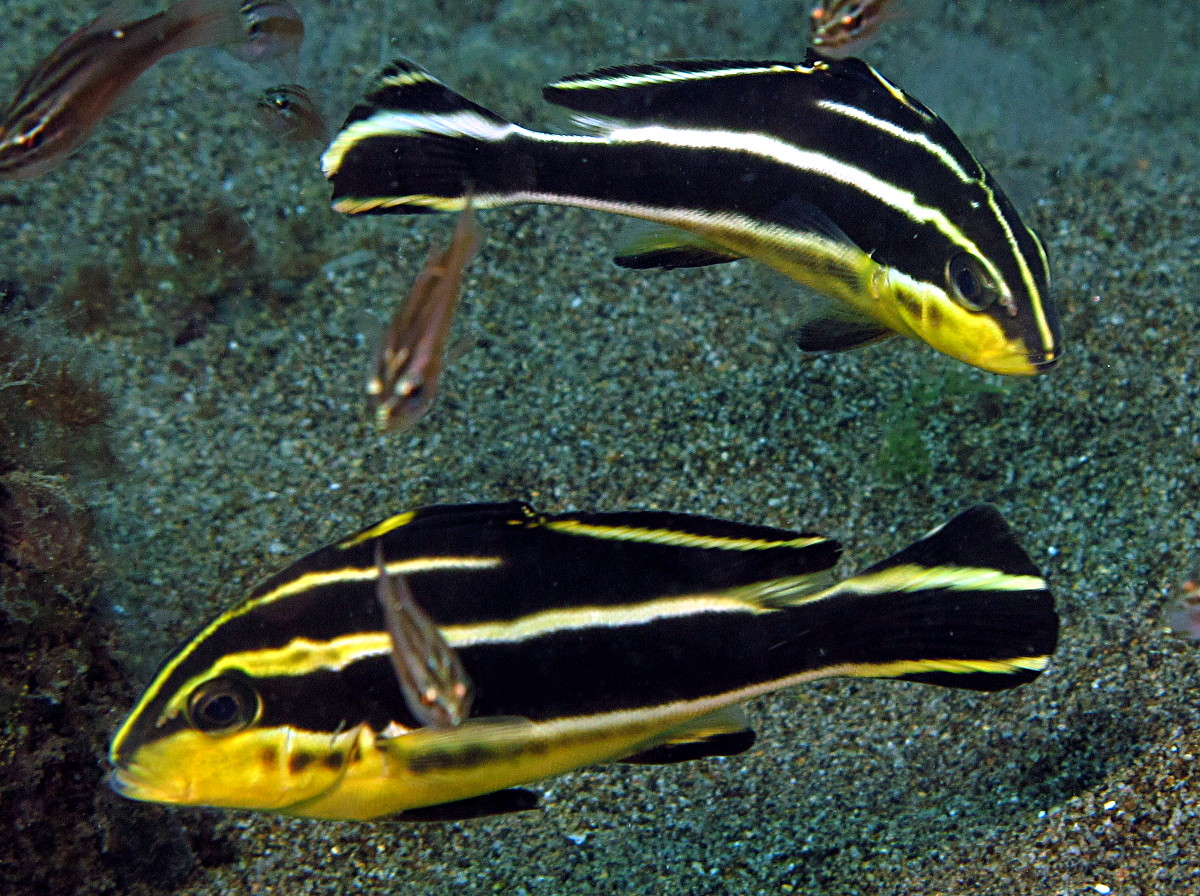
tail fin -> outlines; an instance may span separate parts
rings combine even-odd
[[[981,505],[966,511],[908,548],[819,594],[803,599],[800,603],[824,604],[827,610],[824,640],[841,674],[863,677],[894,678],[983,691],[1001,690],[1029,682],[1044,670],[1056,646],[1059,623],[1051,593],[1042,577],[995,508]]]
[[[503,204],[495,193],[513,191],[515,184],[508,182],[521,174],[519,165],[507,165],[505,155],[522,129],[454,92],[417,65],[400,59],[381,71],[373,88],[350,113],[345,124],[321,158],[324,174],[333,184],[333,208],[344,213],[410,213],[461,210],[472,192],[475,207]]]

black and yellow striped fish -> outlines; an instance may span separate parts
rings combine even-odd
[[[1038,677],[1056,645],[1058,622],[1047,585],[993,508],[975,507],[889,559],[835,585],[829,577],[841,547],[825,537],[661,511],[542,516],[521,503],[433,507],[395,516],[302,559],[257,587],[244,602],[209,624],[163,666],[111,742],[112,786],[127,797],[165,803],[250,808],[318,818],[365,819],[403,811],[410,817],[453,817],[530,807],[530,792],[509,789],[595,762],[664,762],[741,752],[755,739],[738,705],[768,691],[828,676],[895,678],[982,690],[1006,689]],[[428,656],[394,656],[394,647],[426,642]],[[396,594],[391,580],[403,582],[410,594]]]
[[[399,61],[386,68],[323,155],[324,174],[333,182],[334,209],[351,214],[459,210],[470,190],[479,209],[529,201],[591,208],[646,219],[656,225],[624,246],[617,263],[635,268],[696,266],[752,258],[786,274],[825,298],[798,333],[801,347],[810,350],[845,350],[899,334],[925,341],[939,351],[988,371],[1029,375],[1047,370],[1060,356],[1061,338],[1044,248],[987,172],[941,119],[859,59],[832,60],[811,51],[805,62],[683,61],[617,67],[567,78],[543,89],[545,99],[573,111],[586,136],[542,133],[522,128],[463,98],[411,63]]]

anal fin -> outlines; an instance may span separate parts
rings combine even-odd
[[[398,820],[420,822],[453,822],[537,809],[541,798],[536,792],[522,788],[509,788],[460,800],[424,807],[406,810],[398,814]]]
[[[677,744],[662,744],[621,759],[621,763],[636,764],[670,764],[717,756],[726,756],[737,755],[746,751],[755,743],[756,735],[752,729],[745,729],[741,731],[713,735],[703,740]]]
[[[658,743],[621,759],[621,763],[640,764],[669,764],[716,756],[737,755],[749,749],[757,738],[740,706],[732,706],[703,715],[667,732]]]
[[[717,253],[694,247],[681,247],[657,249],[633,255],[619,255],[614,257],[614,263],[623,268],[640,270],[653,269],[669,270],[673,269],[709,266],[738,260],[740,256]]]
[[[699,236],[668,225],[645,222],[638,222],[630,225],[622,236],[614,261],[619,266],[630,269],[668,269],[709,266],[738,260],[741,256]]]

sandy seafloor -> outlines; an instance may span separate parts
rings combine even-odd
[[[411,434],[378,436],[368,423],[361,390],[371,343],[449,217],[350,219],[331,213],[314,146],[280,145],[253,120],[253,74],[209,51],[163,62],[68,163],[35,180],[0,183],[0,265],[8,296],[0,323],[49,368],[62,361],[104,389],[112,408],[99,427],[37,437],[2,467],[47,474],[93,518],[88,574],[57,590],[106,650],[103,661],[28,621],[11,563],[0,612],[23,633],[5,659],[1,858],[5,879],[27,892],[129,893],[898,894],[1200,894],[1200,649],[1166,632],[1163,607],[1200,561],[1200,250],[1197,85],[1200,20],[1190,2],[927,2],[906,6],[864,56],[947,119],[999,178],[1046,241],[1068,344],[1060,365],[1038,380],[1000,379],[900,339],[847,355],[807,356],[792,346],[796,291],[749,263],[666,273],[623,272],[608,260],[623,222],[598,214],[532,206],[483,213],[487,244],[471,270],[456,332],[468,346],[446,375],[440,403]],[[828,533],[846,544],[846,570],[876,561],[975,501],[996,503],[1053,582],[1063,620],[1062,644],[1047,675],[1012,693],[985,695],[888,682],[825,682],[750,705],[760,740],[748,755],[670,767],[597,767],[545,783],[541,811],[462,824],[322,823],[238,812],[168,810],[121,801],[103,786],[104,741],[164,655],[262,576],[303,553],[393,512],[430,503],[523,498],[542,510],[668,508]],[[550,123],[539,85],[602,64],[676,57],[802,58],[805,4],[776,2],[306,2],[310,36],[303,76],[339,119],[383,58],[407,54],[474,99],[526,123]],[[84,2],[8,2],[0,93],[94,10]],[[249,224],[256,254],[231,273],[218,258],[198,273],[176,243],[216,198]],[[83,327],[62,295],[81,263],[119,273],[109,315]],[[186,329],[197,304],[204,324]]]

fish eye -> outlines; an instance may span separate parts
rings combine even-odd
[[[419,399],[425,391],[426,387],[426,382],[423,376],[416,373],[414,373],[402,378],[396,385],[394,389],[395,395],[404,400],[408,400]]]
[[[203,683],[194,690],[188,701],[188,716],[193,727],[208,734],[223,735],[242,730],[254,722],[261,713],[261,701],[257,692],[244,678],[227,675],[223,675]]]
[[[946,278],[950,293],[959,304],[971,311],[982,311],[994,304],[999,296],[990,277],[978,259],[965,252],[959,252],[950,258],[946,266]]]

